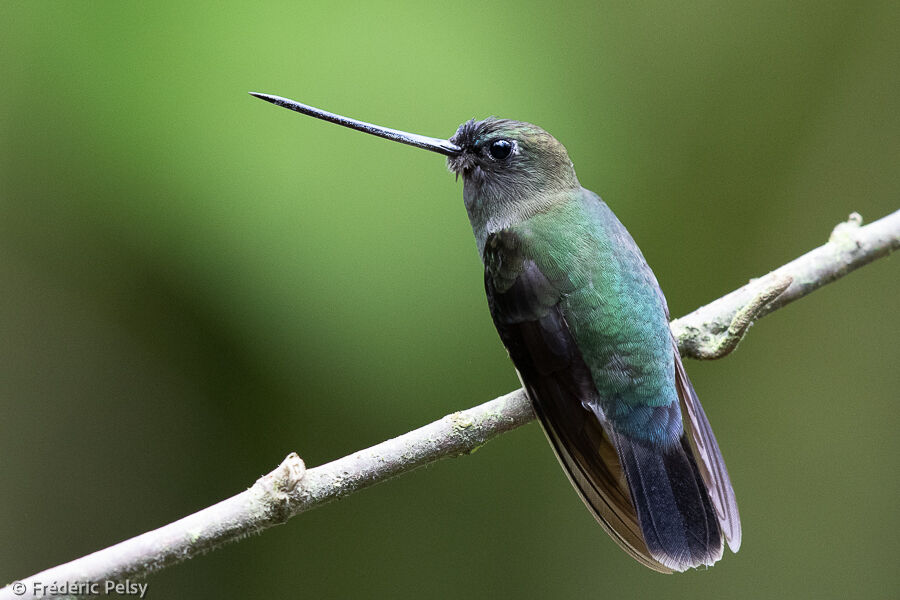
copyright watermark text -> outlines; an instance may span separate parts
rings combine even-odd
[[[113,595],[132,596],[143,599],[148,589],[148,583],[127,580],[121,581],[105,581],[97,582],[79,581],[75,582],[57,581],[49,582],[31,581],[27,583],[17,581],[9,585],[10,589],[15,595],[28,598],[39,598],[49,596],[106,596]]]

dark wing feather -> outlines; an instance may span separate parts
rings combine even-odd
[[[683,366],[676,346],[674,356],[676,371],[676,384],[682,409],[690,436],[690,443],[714,508],[718,522],[732,552],[738,552],[741,542],[741,525],[736,501],[728,473],[720,450],[708,420]]]
[[[501,338],[509,352],[546,434],[561,464],[580,496],[605,530],[627,553],[649,568],[665,573],[672,571],[653,557],[644,540],[625,476],[616,451],[598,419],[594,419],[585,407],[597,394],[590,372],[581,355],[558,306],[567,282],[549,280],[534,263],[519,252],[519,239],[508,230],[490,235],[485,247],[486,291],[492,316]]]

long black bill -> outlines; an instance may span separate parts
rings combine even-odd
[[[368,123],[332,113],[279,96],[250,92],[252,96],[291,110],[346,127],[405,144],[439,153],[448,156],[454,156],[461,153],[461,148],[447,140],[429,137],[405,132]]]

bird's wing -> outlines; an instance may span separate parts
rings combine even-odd
[[[735,496],[723,457],[712,429],[683,365],[676,341],[672,338],[675,373],[675,382],[684,421],[690,434],[688,438],[690,448],[713,506],[716,518],[732,552],[737,552],[741,544],[741,524]],[[639,265],[645,273],[651,288],[655,289],[667,322],[671,319],[667,302],[654,274],[640,255]],[[613,222],[621,239],[637,248],[622,225],[617,220]]]
[[[682,409],[688,428],[690,445],[712,502],[718,522],[732,552],[738,552],[741,542],[741,525],[735,496],[724,461],[715,437],[708,420],[684,368],[676,345],[674,352],[674,358],[676,370],[676,385]]]
[[[519,236],[509,229],[489,235],[484,252],[486,290],[491,313],[501,338],[509,352],[546,434],[562,466],[585,503],[609,535],[629,554],[645,566],[660,572],[669,573],[670,569],[652,557],[646,545],[617,452],[601,424],[585,407],[596,400],[597,392],[591,375],[558,305],[569,284],[564,275],[557,279],[548,278],[535,263],[523,254]]]
[[[732,485],[717,441],[697,395],[684,368],[674,335],[672,339],[675,370],[675,381],[683,416],[689,432],[690,447],[710,497],[718,523],[731,551],[736,553],[740,549],[742,532],[737,504]],[[665,312],[666,321],[670,320],[669,310],[661,289],[657,283],[656,288]]]

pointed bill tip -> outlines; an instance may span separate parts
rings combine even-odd
[[[269,94],[262,93],[256,92],[248,92],[248,94],[255,97],[268,102],[273,103],[277,103],[281,100],[283,100],[281,97]]]

